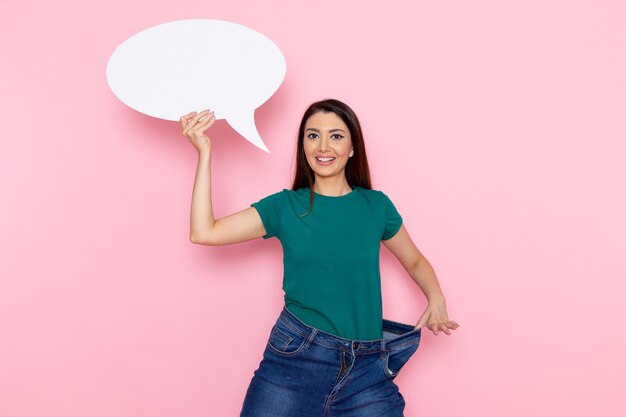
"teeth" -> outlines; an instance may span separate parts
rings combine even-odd
[[[317,157],[318,160],[322,162],[327,162],[331,161],[335,159],[334,157]]]

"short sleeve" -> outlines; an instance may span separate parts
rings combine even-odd
[[[389,198],[388,196],[381,192],[384,201],[385,211],[384,209],[385,217],[385,226],[383,235],[381,240],[387,240],[393,237],[398,231],[401,227],[403,222],[402,218],[395,206]]]
[[[256,209],[260,216],[267,234],[262,238],[267,239],[276,236],[279,234],[280,217],[285,199],[284,190],[283,191],[270,195],[250,205]]]

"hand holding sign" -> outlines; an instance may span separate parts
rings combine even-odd
[[[209,151],[211,146],[211,142],[205,132],[215,121],[215,116],[213,111],[205,110],[199,113],[192,112],[180,118],[180,122],[183,135],[187,137],[193,146],[195,147],[199,154],[204,150]]]
[[[180,116],[195,110],[210,108],[214,110],[216,119],[226,119],[231,126],[247,140],[263,150],[270,152],[258,133],[254,121],[254,110],[264,103],[279,87],[286,73],[286,64],[282,53],[272,41],[263,35],[247,27],[226,21],[203,19],[195,19],[170,22],[152,27],[136,34],[120,45],[111,56],[107,65],[107,80],[114,94],[123,102],[132,108],[145,114],[167,120],[180,121]]]

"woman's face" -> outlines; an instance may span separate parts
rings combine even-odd
[[[317,112],[309,117],[305,124],[303,143],[304,151],[309,165],[317,177],[332,177],[341,176],[345,178],[345,166],[349,159],[353,154],[352,142],[348,127],[338,115],[332,112]]]

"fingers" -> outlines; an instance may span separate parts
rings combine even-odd
[[[213,112],[207,109],[202,111],[198,113],[194,111],[183,116],[180,119],[181,126],[185,129],[194,125],[202,118],[210,113],[213,114]]]
[[[441,323],[437,322],[429,322],[427,326],[437,337],[440,331],[444,332],[447,335],[452,335],[451,330],[455,330],[459,327],[458,323],[453,321],[449,320]]]
[[[205,125],[209,123],[213,120],[214,121],[215,119],[215,115],[213,111],[210,111],[208,114],[200,119],[200,122]]]
[[[189,118],[186,126],[187,130],[196,128],[198,124],[209,112],[209,110],[205,110],[198,113],[196,115]]]
[[[202,130],[203,131],[212,125],[215,120],[215,116],[214,112],[207,109],[208,110],[201,111],[200,113],[192,112],[184,116],[182,116],[180,120],[184,135],[187,136],[190,131]]]
[[[195,111],[185,115],[180,118],[181,128],[182,126],[183,130],[187,127],[189,120],[190,119],[197,114],[196,113]]]
[[[209,114],[201,118],[198,123],[194,126],[194,130],[197,130],[203,132],[211,126],[215,121],[215,116],[213,112],[210,112]]]
[[[454,321],[449,320],[445,312],[435,311],[431,310],[430,306],[423,314],[418,321],[414,329],[422,328],[425,325],[428,329],[432,331],[434,335],[438,336],[439,332],[441,331],[448,335],[452,335],[451,330],[456,330],[460,325]]]

